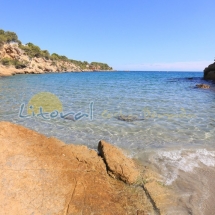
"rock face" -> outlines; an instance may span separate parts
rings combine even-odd
[[[78,215],[80,214],[89,215],[93,214],[98,215],[121,215],[128,214],[132,215],[139,214],[148,214],[147,211],[153,211],[152,207],[149,202],[141,187],[136,188],[125,184],[121,181],[111,178],[107,173],[105,164],[102,158],[98,155],[96,151],[88,149],[86,146],[66,145],[62,142],[54,138],[49,138],[21,126],[12,124],[8,122],[0,122],[0,141],[1,145],[0,150],[0,214],[15,215],[49,215]],[[99,148],[103,147],[103,151],[111,167],[117,176],[121,177],[125,182],[133,183],[138,175],[138,170],[132,170],[133,165],[131,160],[126,161],[125,157],[120,157],[120,150],[114,151],[109,145],[102,141]],[[124,172],[120,173],[117,166],[115,170],[112,166],[114,162],[121,166]],[[108,150],[113,150],[112,156],[117,156],[117,159],[112,161]]]
[[[112,176],[125,182],[129,184],[133,184],[137,182],[140,176],[140,172],[139,171],[135,165],[134,161],[126,156],[125,155],[122,150],[117,148],[110,144],[102,140],[99,142],[98,149],[99,153],[104,160],[107,166],[108,171],[111,175]]]
[[[215,80],[215,63],[211,64],[207,67],[204,69],[204,79],[209,80]]]
[[[102,67],[98,65],[87,65],[86,68],[82,69],[76,64],[71,61],[59,60],[53,60],[40,57],[36,57],[30,58],[25,52],[25,51],[20,48],[17,43],[4,43],[0,49],[0,76],[6,76],[16,74],[39,74],[46,73],[65,72],[65,71],[69,72],[94,71],[98,71],[102,70],[103,67]],[[1,62],[1,61],[6,59],[9,59],[17,62],[19,64],[17,65],[7,65]],[[108,67],[108,71],[112,70],[112,68]]]
[[[11,59],[16,60],[26,65],[25,66],[24,68],[18,68],[18,69],[13,66],[8,66],[0,65],[0,75],[24,74],[30,74],[34,73],[35,74],[39,74],[49,72],[54,72],[75,71],[81,71],[81,69],[74,64],[69,62],[62,61],[54,62],[52,60],[48,60],[44,58],[37,58],[35,57],[31,59],[26,55],[24,51],[20,49],[16,43],[12,44],[4,44],[0,51],[0,60],[4,58],[8,58]]]
[[[204,84],[197,84],[196,87],[204,89],[209,89],[210,87],[210,85]]]

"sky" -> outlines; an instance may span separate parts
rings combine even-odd
[[[55,0],[0,0],[0,29],[16,32],[23,44],[31,42],[52,53],[56,53],[66,56],[71,59],[92,62],[103,62],[117,70],[171,71],[202,71],[208,64],[213,63],[215,55],[215,21],[214,16],[215,0],[209,0],[120,0],[63,0],[59,1]]]

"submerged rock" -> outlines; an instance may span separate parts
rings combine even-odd
[[[75,119],[73,115],[70,115],[63,117],[63,119],[75,121]]]
[[[143,118],[138,118],[137,116],[131,115],[120,115],[116,117],[118,120],[130,122],[144,120]]]
[[[204,89],[209,89],[210,87],[210,85],[204,84],[197,84],[196,87]]]

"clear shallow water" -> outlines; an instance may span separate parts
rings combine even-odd
[[[215,85],[211,82],[206,82],[202,79],[203,73],[185,72],[97,72],[93,73],[75,73],[32,75],[18,75],[11,77],[0,78],[0,119],[20,124],[49,136],[54,136],[67,143],[85,144],[92,148],[96,148],[99,140],[103,139],[128,150],[141,161],[150,165],[163,176],[164,183],[177,191],[179,198],[178,209],[174,209],[179,214],[215,214],[214,200],[215,196],[213,185],[215,178],[215,120],[214,116],[215,110]],[[77,121],[59,118],[45,120],[40,117],[19,118],[19,114],[21,103],[27,105],[31,98],[41,92],[49,92],[57,96],[61,101],[64,113],[75,112],[91,113],[90,105],[93,101],[93,121],[88,117],[84,117]],[[135,116],[138,120],[130,122],[117,120],[118,115],[126,115]],[[206,83],[212,85],[209,90],[194,88],[197,83]],[[26,107],[23,113],[26,114]]]
[[[0,96],[1,100],[0,111],[0,120],[8,120],[36,130],[49,136],[55,136],[67,143],[87,144],[94,149],[100,139],[104,139],[119,146],[131,149],[162,148],[176,146],[205,145],[213,147],[215,131],[215,121],[214,117],[215,109],[215,92],[213,89],[209,90],[204,90],[195,88],[195,84],[204,82],[201,78],[203,73],[151,72],[100,72],[96,73],[75,73],[32,75],[19,75],[0,79]],[[59,117],[51,120],[44,120],[40,117],[20,118],[18,116],[21,104],[25,103],[27,105],[30,99],[39,92],[49,92],[54,94],[61,100],[63,107],[63,112],[68,113],[72,111],[76,113],[80,111],[88,114],[90,110],[89,105],[93,101],[93,121],[85,117],[77,121],[66,120]],[[131,115],[143,120],[128,122],[118,120],[117,116],[122,115]]]

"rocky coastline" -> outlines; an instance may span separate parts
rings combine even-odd
[[[166,214],[166,210],[169,205],[174,206],[174,199],[171,191],[160,182],[160,177],[155,173],[145,166],[144,167],[134,160],[130,158],[120,149],[104,141],[100,141],[98,145],[98,151],[92,150],[82,145],[65,144],[56,138],[49,138],[36,132],[19,125],[13,124],[9,122],[0,122],[0,135],[1,147],[0,166],[1,164],[0,185],[0,214],[12,215],[17,214],[27,215],[32,214],[49,214],[56,215],[89,214],[120,215],[129,214],[133,215],[156,214]]]
[[[86,68],[81,68],[73,63],[69,61],[57,60],[59,61],[53,61],[53,60],[40,57],[37,57],[29,58],[24,51],[20,49],[17,43],[12,43],[8,44],[4,44],[1,49],[0,52],[0,60],[4,59],[8,59],[15,60],[22,63],[24,66],[20,65],[17,69],[14,65],[6,65],[0,64],[0,76],[9,76],[17,74],[35,74],[54,73],[69,72],[73,72],[100,71],[101,70],[99,66],[97,67],[91,67],[86,65]],[[107,71],[112,71],[112,69],[108,70],[104,70]]]
[[[109,66],[105,63],[97,62],[93,62],[89,63],[86,61],[81,61],[70,59],[66,56],[55,53],[50,54],[48,50],[41,50],[40,47],[31,43],[22,44],[15,32],[5,31],[0,28],[0,76],[8,76],[18,74],[39,74],[48,73],[71,72],[94,71],[113,71],[112,67]]]

